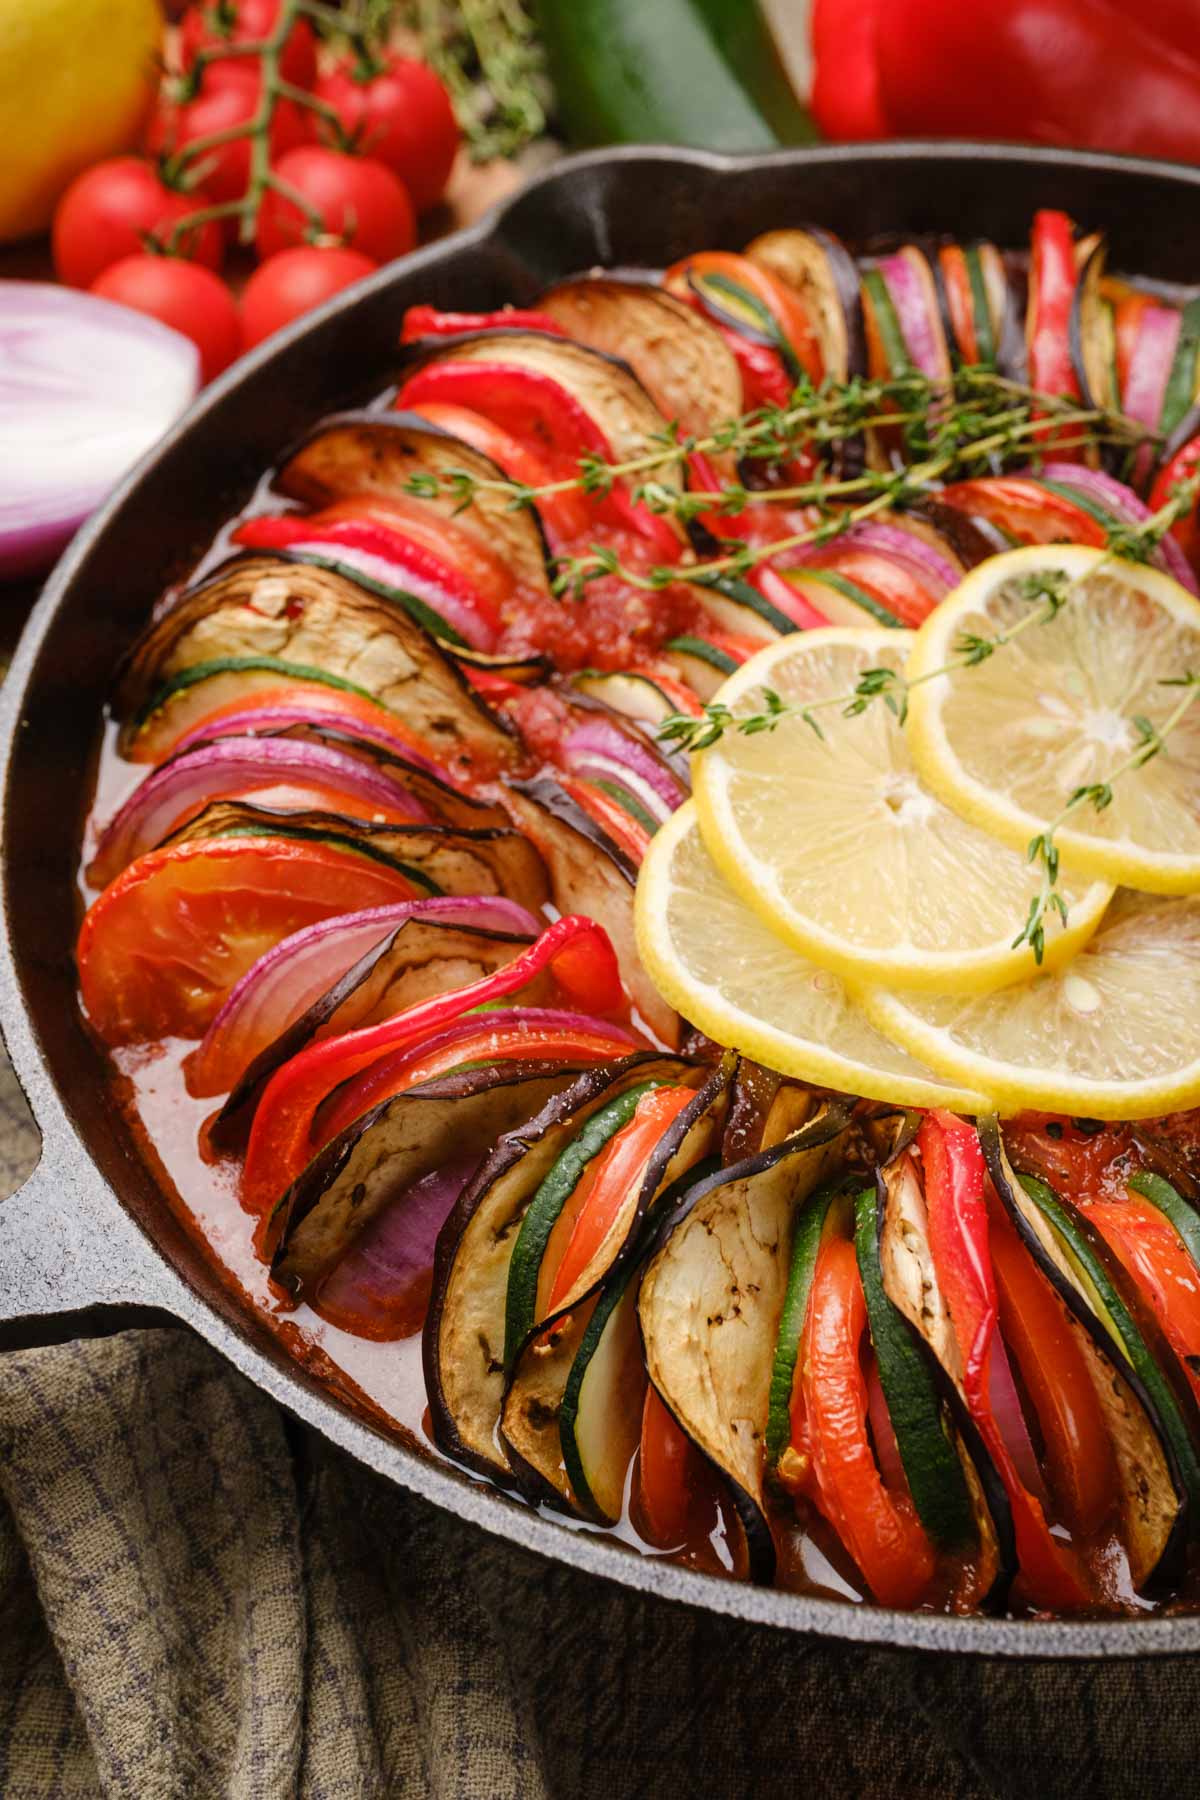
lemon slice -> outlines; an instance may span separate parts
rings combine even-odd
[[[1139,745],[1139,720],[1159,729],[1186,692],[1163,684],[1200,670],[1200,602],[1160,571],[1107,558],[1103,551],[1074,546],[1032,546],[990,559],[972,571],[918,631],[907,672],[910,681],[945,666],[965,633],[990,638],[1028,617],[1034,605],[1023,585],[1047,569],[1062,571],[1077,587],[1051,622],[1033,624],[982,663],[922,682],[910,691],[908,729],[913,759],[927,785],[957,811],[1021,850],[1057,816],[1077,789],[1106,781]],[[1200,693],[1162,753],[1113,784],[1111,804],[1100,810],[1086,802],[1054,833],[1064,867],[1074,872],[1154,892],[1181,893],[1200,890]]]
[[[778,1072],[821,1086],[902,1105],[937,1106],[968,1112],[987,1110],[989,1101],[968,1086],[945,1083],[873,1027],[838,976],[808,963],[777,937],[737,897],[719,875],[701,840],[693,802],[675,813],[653,838],[639,876],[635,907],[638,949],[646,970],[665,999],[715,1041],[738,1050]]]
[[[904,995],[869,989],[860,998],[879,1029],[951,1080],[985,1088],[1007,1112],[1028,1108],[1113,1119],[1155,1116],[1200,1104],[1200,897],[1172,899],[1119,888],[1101,926],[1086,948],[1062,970],[983,997]]]
[[[771,693],[790,706],[811,706],[819,732],[794,711],[772,730],[746,735],[731,729],[694,760],[695,799],[706,846],[731,887],[802,954],[851,980],[939,991],[981,991],[1025,977],[1037,967],[1030,946],[1012,947],[1041,882],[1027,861],[935,798],[918,780],[898,717],[880,697],[851,718],[829,700],[851,695],[866,670],[902,668],[914,642],[912,633],[880,628],[839,627],[788,636],[756,655],[724,683],[717,698],[742,718],[764,711]],[[1082,946],[1101,918],[1112,890],[1100,882],[1063,883],[1069,921],[1047,921],[1046,960],[1053,967]]]

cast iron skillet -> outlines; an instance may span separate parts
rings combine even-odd
[[[404,306],[419,300],[464,309],[528,302],[548,281],[596,263],[659,266],[697,248],[741,245],[770,226],[814,220],[855,239],[892,229],[990,236],[1004,246],[1024,243],[1035,207],[1052,205],[1110,233],[1114,266],[1167,280],[1195,281],[1200,169],[1098,155],[960,145],[917,144],[808,150],[738,160],[671,150],[625,149],[566,160],[476,228],[408,258],[267,345],[215,384],[81,533],[53,574],[26,630],[0,701],[2,932],[0,939],[0,1025],[43,1136],[42,1161],[24,1188],[0,1209],[0,1346],[54,1341],[146,1322],[189,1324],[254,1382],[364,1463],[458,1516],[564,1562],[664,1597],[787,1628],[897,1647],[1053,1657],[1179,1653],[1200,1650],[1200,1616],[1083,1624],[930,1617],[762,1590],[694,1573],[532,1511],[374,1431],[313,1382],[231,1298],[171,1216],[108,1093],[101,1058],[79,1023],[71,948],[76,931],[75,872],[98,720],[117,662],[172,572],[182,572],[285,444],[319,416],[384,385]]]

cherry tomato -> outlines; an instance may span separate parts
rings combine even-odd
[[[377,264],[358,251],[342,247],[304,246],[279,252],[258,269],[247,284],[242,297],[242,347],[248,349],[375,270]]]
[[[241,324],[236,303],[224,282],[209,269],[172,257],[141,253],[111,264],[91,286],[90,292],[159,319],[192,340],[200,351],[202,380],[210,381],[238,357],[241,349]]]
[[[199,50],[218,50],[229,45],[256,42],[266,39],[274,31],[282,0],[196,0],[184,12],[179,29],[179,42],[183,68],[190,69]],[[280,72],[287,81],[298,87],[311,88],[316,75],[316,43],[312,27],[307,20],[300,18],[293,25],[280,59]]]
[[[97,163],[77,177],[60,200],[53,220],[52,245],[55,270],[60,281],[78,288],[88,288],[109,265],[144,251],[147,233],[163,242],[179,220],[209,204],[209,196],[200,188],[185,193],[166,184],[154,164],[132,154]],[[188,233],[177,244],[178,253],[214,271],[220,268],[224,245],[219,223],[211,221]]]
[[[416,241],[415,221],[409,196],[399,180],[383,162],[308,144],[289,152],[279,160],[275,171],[280,181],[303,197],[320,217],[319,233],[344,239],[362,254],[382,263],[407,253]],[[300,206],[275,189],[265,195],[259,214],[256,241],[260,257],[267,259],[281,250],[305,243],[315,228]]]
[[[374,71],[361,71],[353,59],[343,60],[316,81],[313,94],[336,111],[343,131],[359,150],[387,164],[402,179],[418,212],[430,208],[443,196],[461,137],[447,90],[433,70],[417,60],[388,53]],[[314,127],[319,137],[328,129],[314,116]]]
[[[147,129],[146,146],[152,155],[174,156],[194,142],[209,135],[246,125],[254,116],[259,105],[260,78],[256,70],[233,62],[206,68],[199,93],[190,101],[178,104],[164,90]],[[242,137],[205,152],[196,158],[197,170],[210,197],[219,203],[243,198],[250,176],[251,139]],[[304,141],[307,129],[299,107],[287,100],[279,100],[273,113],[270,144],[273,162]]]

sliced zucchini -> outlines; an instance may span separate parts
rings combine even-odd
[[[549,594],[549,551],[536,506],[511,507],[506,493],[485,484],[505,483],[504,471],[475,448],[417,415],[373,411],[343,413],[324,420],[309,437],[284,456],[273,483],[279,493],[315,508],[364,494],[380,494],[426,506],[480,537],[485,547],[500,555],[521,583],[542,594]],[[460,498],[433,479],[451,471],[463,471],[480,483],[473,490],[470,505],[463,508]],[[414,482],[422,488],[418,496],[411,491]]]
[[[517,831],[504,829],[462,830],[446,826],[377,824],[317,810],[281,811],[238,801],[215,801],[163,841],[175,844],[216,837],[276,836],[330,842],[399,870],[423,892],[431,894],[500,894],[536,912],[550,896],[546,870],[534,846]]]
[[[375,1107],[324,1148],[277,1203],[270,1221],[269,1239],[278,1245],[272,1264],[272,1278],[298,1299],[312,1299],[327,1272],[338,1262],[368,1223],[397,1195],[434,1169],[457,1158],[488,1152],[498,1137],[523,1123],[579,1077],[576,1069],[513,1063],[498,1067],[451,1074],[413,1088]]]
[[[1119,385],[1117,380],[1114,308],[1104,288],[1107,251],[1103,241],[1096,243],[1083,265],[1073,297],[1069,328],[1071,355],[1084,404],[1101,410],[1116,411],[1120,405]]]
[[[764,1442],[768,1422],[772,1361],[787,1285],[794,1218],[807,1196],[842,1163],[850,1140],[850,1115],[843,1107],[829,1104],[797,1134],[776,1147],[690,1187],[664,1222],[662,1242],[642,1278],[639,1314],[650,1380],[683,1430],[729,1482],[746,1538],[751,1579],[769,1582],[774,1572],[775,1552],[763,1502]]]
[[[796,352],[773,313],[763,300],[737,280],[720,271],[689,269],[686,275],[687,286],[711,319],[749,341],[770,349],[778,356],[790,381],[798,384],[803,376],[803,370]]]
[[[883,274],[877,265],[869,265],[863,268],[862,281],[864,316],[872,322],[885,364],[879,374],[892,379],[913,373],[913,367],[898,314]]]
[[[207,715],[237,699],[249,704],[256,692],[269,691],[283,682],[304,684],[311,689],[314,706],[320,706],[323,690],[347,694],[379,704],[367,689],[319,668],[293,663],[274,656],[223,657],[181,669],[154,692],[122,730],[120,745],[121,753],[140,761],[158,762],[169,747]]]
[[[758,236],[747,246],[744,254],[793,288],[803,299],[809,316],[817,328],[825,378],[838,384],[866,371],[861,295],[856,265],[840,239],[822,228],[811,226],[804,229],[778,229]]]
[[[612,710],[642,724],[656,726],[677,712],[677,705],[650,675],[633,671],[609,672],[589,669],[580,671],[569,678],[571,687],[583,695],[599,699]]]
[[[197,587],[188,590],[155,619],[131,651],[116,696],[117,715],[128,722],[122,735],[122,749],[188,683],[235,673],[321,670],[324,679],[364,694],[395,713],[444,761],[469,760],[493,766],[514,761],[519,749],[511,733],[489,713],[433,637],[399,609],[368,594],[359,584],[315,566],[281,558],[252,555],[229,562]]]
[[[1180,330],[1171,369],[1168,377],[1157,429],[1168,442],[1200,396],[1200,297],[1191,299],[1183,309]]]
[[[766,643],[797,631],[797,625],[753,586],[732,576],[713,576],[689,585],[710,619],[718,628]]]
[[[564,1478],[579,1511],[601,1523],[615,1524],[622,1515],[626,1478],[639,1442],[646,1378],[637,1313],[639,1264],[632,1262],[614,1276],[601,1293],[579,1339],[558,1406],[559,1435]]]
[[[585,1072],[547,1103],[537,1115],[502,1135],[473,1181],[465,1189],[439,1236],[432,1294],[422,1345],[434,1440],[449,1455],[486,1475],[512,1477],[508,1456],[497,1435],[506,1386],[503,1356],[509,1264],[527,1207],[564,1148],[602,1105],[629,1087],[652,1079],[677,1080],[689,1075],[689,1064],[646,1052]]]
[[[740,666],[732,656],[698,634],[683,634],[668,641],[663,648],[663,657],[703,702],[711,699],[726,678]]]
[[[903,622],[878,600],[857,583],[835,570],[801,565],[780,571],[786,580],[813,603],[831,624],[865,625],[874,623],[890,629],[903,629]]]
[[[1186,1248],[1193,1262],[1200,1268],[1200,1211],[1177,1190],[1175,1186],[1161,1175],[1145,1169],[1131,1177],[1128,1184],[1168,1219]]]

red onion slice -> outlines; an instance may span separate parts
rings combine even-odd
[[[328,918],[284,938],[256,962],[232,988],[188,1064],[189,1089],[198,1094],[220,1093],[229,1085],[220,1071],[245,1069],[259,1053],[278,1038],[371,949],[413,918],[454,926],[536,937],[543,924],[523,907],[499,896],[447,896],[372,908]]]
[[[290,546],[290,553],[302,558],[307,556],[337,563],[352,573],[356,571],[385,587],[410,593],[429,607],[471,647],[487,652],[495,649],[495,636],[474,610],[448,589],[424,578],[406,566],[392,563],[383,557],[352,546],[315,537],[312,541],[301,540]]]
[[[915,575],[936,599],[940,600],[958,584],[960,573],[953,563],[917,532],[878,520],[868,520],[845,531],[824,546],[800,552],[795,560],[801,565],[807,562],[824,562],[840,546],[870,550],[902,565]]]
[[[1124,413],[1151,429],[1157,426],[1181,328],[1181,315],[1178,309],[1152,305],[1145,308],[1140,316],[1136,341],[1121,402]]]
[[[301,796],[310,792],[321,806],[333,793],[369,818],[378,814],[391,821],[427,822],[428,810],[398,782],[360,758],[325,745],[295,740],[251,737],[221,739],[187,750],[161,765],[141,783],[104,830],[88,872],[89,882],[102,887],[139,855],[159,844],[172,828],[213,798],[258,794],[284,789]]]
[[[202,722],[180,737],[172,747],[173,756],[197,745],[232,737],[267,736],[280,733],[295,725],[352,734],[390,752],[395,756],[450,785],[453,781],[447,769],[415,749],[407,738],[357,714],[302,701],[249,706]]]
[[[641,796],[648,793],[654,815],[667,816],[685,802],[687,792],[677,776],[654,748],[602,717],[593,715],[572,728],[563,742],[563,753],[568,769],[580,772],[582,763],[605,764],[605,771],[623,780],[630,779],[636,784],[631,790]]]
[[[989,1399],[999,1432],[1010,1455],[1019,1478],[1027,1491],[1044,1505],[1048,1503],[1047,1493],[1022,1409],[1005,1348],[998,1332],[993,1337],[989,1356],[988,1373]]]
[[[1044,465],[1041,470],[1031,469],[1023,472],[1036,479],[1038,474],[1070,486],[1115,516],[1120,522],[1136,526],[1145,522],[1151,515],[1149,508],[1132,489],[1106,473],[1080,465],[1054,462]],[[1162,539],[1152,561],[1161,569],[1168,573],[1191,593],[1200,595],[1200,584],[1183,551],[1175,539],[1169,534]]]
[[[925,261],[920,251],[910,246],[894,254],[880,259],[878,265],[888,287],[909,355],[917,369],[932,380],[943,381],[949,378],[949,365],[932,276],[927,264],[924,273],[915,260],[919,257]]]

